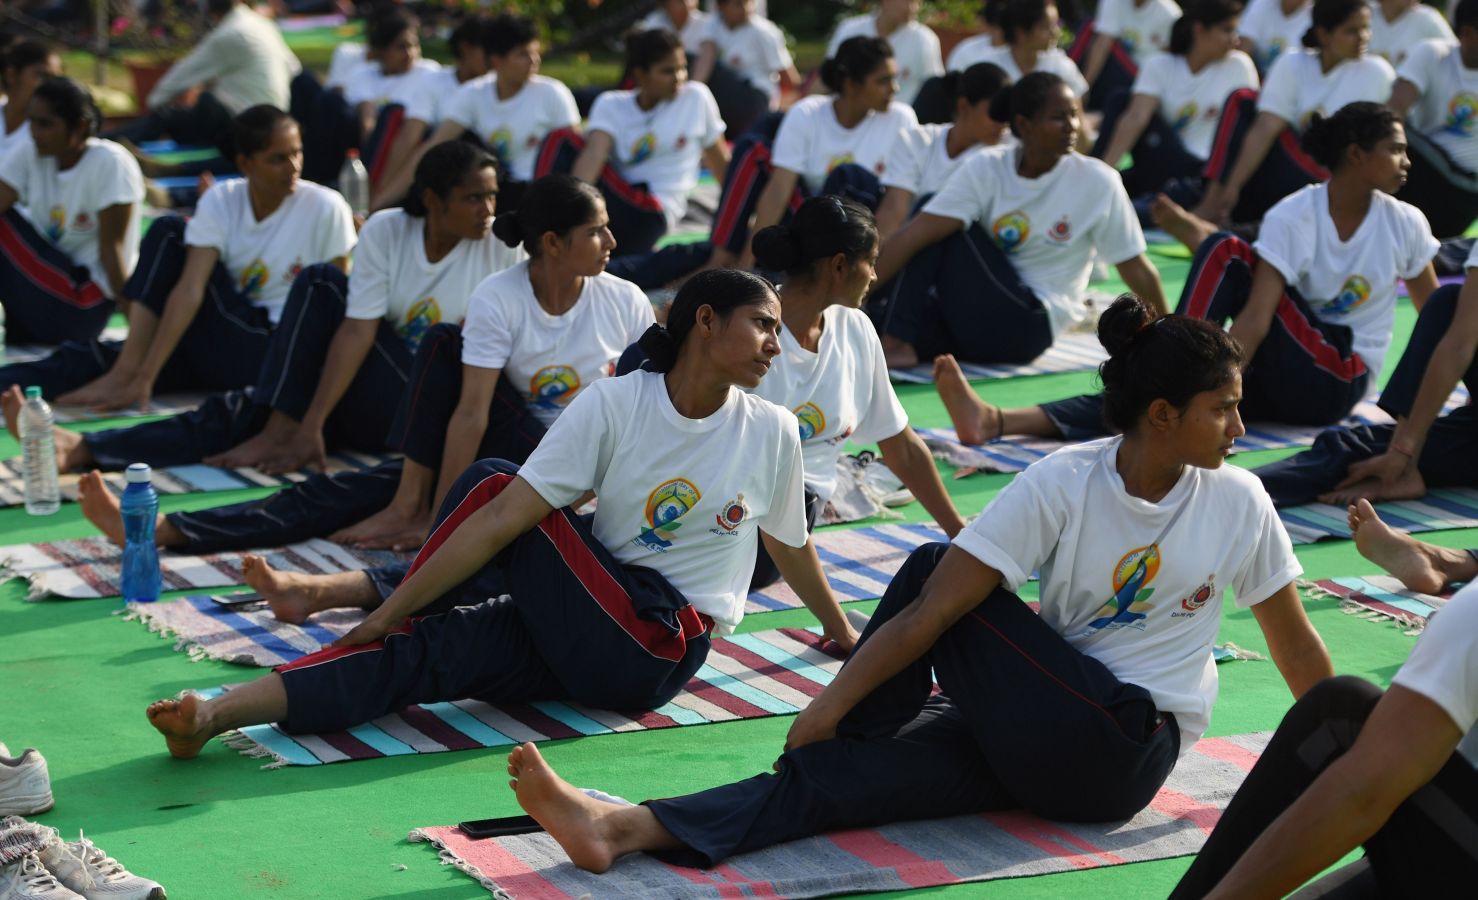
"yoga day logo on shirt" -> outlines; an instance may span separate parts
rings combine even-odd
[[[632,146],[630,157],[630,164],[634,165],[643,162],[654,154],[656,147],[656,136],[651,132],[647,132],[638,139]]]
[[[49,214],[46,232],[47,238],[54,243],[58,241],[66,231],[66,213],[64,207],[57,205],[52,208]]]
[[[853,163],[855,160],[852,152],[846,152],[831,158],[828,163],[826,171],[829,174],[839,166]]]
[[[792,410],[799,422],[799,432],[801,441],[807,441],[826,429],[826,417],[823,411],[814,403],[809,401]]]
[[[1173,129],[1178,132],[1184,131],[1195,120],[1198,110],[1198,106],[1193,100],[1183,105],[1177,113],[1173,121]]]
[[[1089,624],[1089,629],[1100,630],[1130,626],[1144,629],[1145,612],[1154,607],[1146,601],[1154,594],[1154,588],[1148,586],[1155,578],[1160,570],[1161,558],[1158,544],[1132,550],[1124,555],[1115,566],[1112,577],[1113,598],[1096,612],[1095,617]]]
[[[1132,55],[1139,45],[1141,38],[1137,32],[1131,29],[1124,29],[1119,38],[1120,42],[1124,45],[1126,51]]]
[[[994,240],[1003,251],[1010,252],[1025,242],[1030,234],[1030,219],[1022,210],[1013,210],[1002,215],[992,223],[991,232]]]
[[[434,297],[427,297],[416,302],[407,310],[402,323],[397,330],[400,335],[412,349],[417,347],[428,329],[441,321],[439,305]]]
[[[1194,616],[1216,593],[1214,574],[1209,575],[1206,581],[1189,595],[1180,601],[1181,610],[1171,612],[1171,618],[1189,618]]]
[[[1339,293],[1322,311],[1334,314],[1344,314],[1352,311],[1362,305],[1369,297],[1371,293],[1371,286],[1367,279],[1359,275],[1351,275],[1344,283]]]
[[[251,298],[256,298],[270,279],[270,271],[261,259],[257,258],[241,271],[239,282],[239,288]]]
[[[488,143],[495,155],[502,159],[507,159],[509,155],[513,136],[510,129],[503,127],[496,130],[489,135]]]
[[[750,512],[741,491],[733,500],[726,503],[719,514],[715,518],[719,529],[710,529],[714,534],[733,534],[742,522],[749,516]]]
[[[1461,136],[1467,136],[1472,133],[1475,117],[1478,113],[1478,97],[1466,92],[1462,92],[1453,96],[1449,102],[1447,118],[1442,129],[1449,133]]]
[[[566,365],[550,365],[539,369],[530,380],[529,394],[535,405],[547,408],[556,408],[566,406],[581,386],[580,379],[575,369]]]
[[[672,540],[676,531],[681,525],[677,520],[694,508],[701,498],[701,492],[687,479],[678,478],[666,481],[652,491],[648,498],[645,509],[646,524],[633,543],[662,553],[672,545]]]

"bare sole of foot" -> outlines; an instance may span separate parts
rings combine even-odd
[[[1152,218],[1158,227],[1170,234],[1194,252],[1203,242],[1217,231],[1215,224],[1204,219],[1185,209],[1162,193],[1156,199],[1151,207]]]
[[[933,373],[935,387],[943,402],[955,428],[959,440],[966,445],[981,445],[1000,436],[1002,414],[1000,410],[982,400],[973,390],[954,357],[947,354],[935,358]],[[993,428],[987,429],[987,422],[993,423]]]
[[[1349,517],[1357,548],[1362,555],[1395,577],[1409,589],[1434,595],[1444,589],[1447,579],[1440,566],[1442,559],[1438,550],[1392,528],[1381,519],[1368,501],[1359,500],[1351,508]]]
[[[361,522],[331,534],[329,539],[337,543],[370,549],[388,549],[399,550],[416,549],[423,545],[429,532],[430,514],[419,513],[408,516],[392,507],[388,507]]]
[[[84,515],[104,536],[117,545],[124,546],[125,538],[120,503],[104,483],[102,475],[95,470],[81,476],[78,483],[78,499]]]
[[[598,874],[610,868],[617,855],[608,834],[606,822],[613,813],[620,811],[621,807],[591,798],[560,778],[546,762],[532,743],[526,743],[513,749],[508,758],[509,785],[515,792],[520,806],[550,834],[567,854],[574,865]]]
[[[145,710],[150,722],[165,738],[170,755],[179,759],[191,759],[197,756],[210,737],[205,728],[200,722],[199,698],[193,694],[187,694],[179,699],[168,699],[156,701]]]

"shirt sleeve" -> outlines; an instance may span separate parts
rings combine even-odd
[[[550,122],[549,130],[577,126],[581,119],[576,101],[571,91],[563,82],[551,79],[549,95],[546,107]]]
[[[1428,40],[1417,44],[1406,57],[1398,73],[1398,77],[1412,83],[1421,94],[1425,94],[1433,84],[1438,62],[1443,54],[1444,47],[1441,42]]]
[[[802,173],[806,171],[813,135],[813,119],[811,113],[814,105],[807,104],[794,107],[784,116],[778,129],[772,150],[772,165],[777,168],[783,168],[795,173]]]
[[[922,182],[924,161],[928,154],[928,132],[921,127],[907,128],[899,134],[888,154],[881,183],[886,187],[895,187],[917,195]]]
[[[727,127],[715,99],[705,85],[700,85],[703,109],[704,123],[704,129],[701,141],[702,149],[706,150],[720,142],[724,137]]]
[[[500,370],[506,366],[512,349],[514,324],[510,306],[518,299],[496,293],[497,282],[490,276],[475,289],[469,299],[463,330],[462,363],[476,367]],[[573,403],[561,416],[561,420],[573,407]]]
[[[1168,62],[1171,58],[1164,54],[1156,54],[1144,63],[1135,79],[1131,90],[1132,94],[1151,96],[1163,102],[1166,77],[1169,67]]]
[[[765,55],[767,67],[773,72],[777,72],[790,68],[793,64],[793,60],[787,46],[783,32],[776,26],[771,24],[769,29],[765,29]]]
[[[92,198],[99,210],[122,204],[135,204],[145,197],[144,179],[138,163],[120,147],[114,145],[105,150],[101,147],[95,147],[88,152],[104,152],[109,165],[101,169],[95,182]]]
[[[1065,526],[1066,511],[1054,509],[1037,483],[1038,478],[1033,476],[1034,465],[1012,479],[971,525],[957,534],[953,544],[988,566],[1001,572],[1008,590],[1017,591],[1054,550]]]
[[[455,95],[455,87],[449,89],[439,78],[423,77],[416,79],[413,85],[403,92],[404,117],[408,120],[416,120],[433,127],[441,120],[440,109],[444,95],[449,103],[450,97]]]
[[[1117,0],[1103,0],[1098,9],[1097,16],[1093,26],[1096,33],[1118,38],[1123,32],[1123,15],[1122,4]]]
[[[470,83],[459,86],[445,102],[441,111],[443,121],[452,121],[470,131],[476,129],[475,102],[475,92],[488,89],[487,84],[479,79],[474,83]]]
[[[860,357],[867,361],[867,371],[859,373],[859,389],[867,391],[865,401],[859,404],[860,414],[857,426],[850,438],[854,443],[863,444],[872,443],[899,435],[908,425],[908,418],[893,388],[880,340],[870,319],[864,315],[855,317],[858,321],[852,337],[862,344]]]
[[[1053,57],[1054,63],[1053,68],[1056,72],[1068,85],[1077,97],[1082,98],[1088,93],[1089,87],[1077,64],[1068,56],[1060,51],[1053,51]]]
[[[1422,272],[1435,256],[1440,248],[1440,242],[1433,236],[1430,225],[1425,215],[1416,207],[1403,204],[1403,209],[1407,225],[1406,231],[1407,243],[1399,274],[1403,280],[1413,278]]]
[[[1269,70],[1258,99],[1258,110],[1276,115],[1290,125],[1298,121],[1297,99],[1298,77],[1297,66],[1304,55],[1296,50],[1281,54]]]
[[[958,167],[923,208],[922,212],[955,219],[967,225],[981,219],[986,205],[980,192],[985,188],[990,180],[974,163],[983,157],[978,156]]]
[[[1392,683],[1420,694],[1438,705],[1448,714],[1461,732],[1468,733],[1478,721],[1478,585],[1470,584],[1452,597],[1430,620],[1407,660],[1393,678]]]
[[[615,440],[612,424],[622,421],[622,412],[611,408],[614,393],[604,389],[609,379],[602,379],[579,392],[560,415],[521,468],[519,474],[548,504],[557,509],[570,505],[588,490],[596,489],[609,464]]]
[[[1102,258],[1112,265],[1118,265],[1145,253],[1147,246],[1138,218],[1127,192],[1118,178],[1114,177],[1105,181],[1105,192],[1106,212],[1098,221],[1093,230],[1093,244]]]
[[[923,66],[923,74],[933,77],[943,75],[945,71],[942,55],[942,48],[938,37],[931,27],[924,26],[921,31],[922,39],[924,43]]]
[[[617,104],[617,98],[614,92],[605,92],[596,98],[590,112],[586,128],[586,133],[592,133],[598,131],[604,132],[614,139],[618,138],[620,134],[620,115],[616,108]]]
[[[803,547],[809,538],[807,522],[802,453],[799,437],[799,425],[791,412],[777,408],[784,420],[782,427],[775,467],[774,487],[766,513],[757,524],[761,531],[789,547]]]
[[[1273,266],[1288,284],[1293,284],[1308,267],[1308,242],[1305,231],[1300,227],[1299,216],[1289,197],[1284,199],[1268,213],[1264,220],[1254,247],[1259,258]]]
[[[1250,607],[1265,600],[1297,578],[1304,571],[1294,552],[1291,542],[1270,498],[1261,485],[1257,484],[1250,487],[1257,492],[1256,507],[1244,521],[1256,520],[1256,525],[1248,552],[1231,584],[1236,603],[1242,607]]]
[[[378,215],[367,222],[360,235],[359,251],[356,255],[349,277],[345,317],[358,320],[376,320],[384,317],[389,308],[389,247],[386,239],[392,228],[390,224],[396,213],[384,218]]]
[[[188,220],[185,233],[185,244],[189,246],[211,248],[224,252],[231,226],[228,206],[229,198],[228,192],[217,186],[202,195],[193,216]]]
[[[626,341],[628,346],[637,343],[642,336],[655,321],[655,314],[651,302],[643,291],[632,283],[629,288],[629,298]]]
[[[209,32],[188,54],[173,63],[150,92],[147,102],[150,107],[163,107],[184,91],[212,80],[235,65],[245,57],[250,59],[251,53],[238,32],[217,27]]]
[[[30,179],[36,161],[35,146],[33,140],[27,139],[17,142],[0,160],[0,180],[15,190],[22,204],[26,201],[30,188]]]
[[[322,229],[323,240],[321,260],[326,262],[341,257],[348,256],[357,243],[357,234],[354,224],[352,211],[345,200],[336,192],[325,189],[328,210]]]

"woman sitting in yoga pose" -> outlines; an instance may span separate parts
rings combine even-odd
[[[740,852],[829,830],[1014,808],[1062,820],[1107,821],[1129,818],[1151,801],[1178,759],[1206,730],[1218,684],[1212,652],[1228,587],[1259,623],[1278,669],[1296,698],[1332,672],[1329,656],[1306,616],[1293,581],[1302,571],[1267,495],[1247,472],[1222,464],[1242,428],[1238,413],[1241,353],[1235,341],[1205,321],[1175,315],[1155,322],[1155,311],[1133,297],[1122,297],[1103,315],[1098,333],[1112,355],[1103,368],[1109,411],[1124,435],[1059,451],[1020,474],[955,542],[918,548],[890,585],[852,657],[838,676],[794,721],[775,774],[629,808],[595,801],[559,780],[530,743],[513,750],[508,763],[518,800],[581,867],[601,872],[623,853],[639,850],[685,849],[684,859],[708,865]],[[1036,569],[1041,571],[1041,612],[1036,614],[1014,593]],[[665,795],[675,786],[668,772],[652,785]]]
[[[805,527],[801,453],[796,416],[741,389],[757,387],[779,351],[780,303],[768,281],[746,273],[724,269],[695,276],[676,296],[666,329],[655,325],[644,339],[654,369],[596,382],[580,392],[524,466],[488,459],[465,471],[444,503],[436,526],[401,586],[360,625],[331,647],[208,701],[192,696],[152,703],[147,714],[175,757],[193,758],[210,737],[248,724],[274,722],[297,733],[339,730],[414,703],[476,697],[494,702],[565,698],[600,708],[654,709],[676,694],[705,660],[711,631],[726,633],[740,622],[759,539],[830,637],[849,650],[856,637],[826,583]],[[593,518],[579,517],[570,506],[593,492],[600,500]]]

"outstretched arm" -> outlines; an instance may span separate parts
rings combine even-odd
[[[844,651],[851,652],[859,636],[847,620],[832,592],[823,572],[811,538],[801,548],[791,547],[761,531],[761,540],[784,579],[823,626],[825,636],[838,644]]]
[[[1145,254],[1141,254],[1117,265],[1116,270],[1129,288],[1142,300],[1150,304],[1160,316],[1166,315],[1169,311],[1158,273]]]
[[[1271,328],[1272,321],[1286,286],[1284,276],[1270,264],[1262,261],[1255,269],[1247,303],[1231,325],[1228,333],[1239,342],[1244,352],[1243,363],[1244,369],[1250,362]]]
[[[573,165],[571,174],[580,180],[592,184],[597,183],[601,173],[608,160],[613,144],[613,137],[608,133],[599,129],[587,133],[585,146]]]
[[[1201,215],[1221,225],[1227,224],[1243,188],[1262,164],[1275,141],[1290,124],[1273,113],[1259,112],[1244,139],[1235,164],[1224,183],[1211,185],[1199,210]]]
[[[944,487],[930,451],[910,426],[905,426],[904,430],[892,437],[879,441],[879,447],[883,454],[882,461],[925,508],[951,539],[966,525]]]
[[[1291,582],[1270,597],[1251,608],[1266,640],[1273,660],[1295,698],[1300,697],[1316,683],[1334,674],[1331,661],[1322,639],[1308,619],[1295,585]]]
[[[1441,706],[1415,691],[1396,685],[1377,703],[1351,749],[1329,766],[1287,810],[1255,841],[1207,897],[1212,900],[1285,896],[1375,834],[1401,803],[1432,779],[1452,755],[1463,734]]]
[[[878,283],[883,284],[896,275],[919,251],[963,229],[966,223],[958,219],[924,212],[920,212],[882,245],[876,269]]]
[[[1119,163],[1134,147],[1143,135],[1157,111],[1160,103],[1159,98],[1144,94],[1134,94],[1128,107],[1118,120],[1103,157],[1103,161],[1112,166],[1117,167]]]

